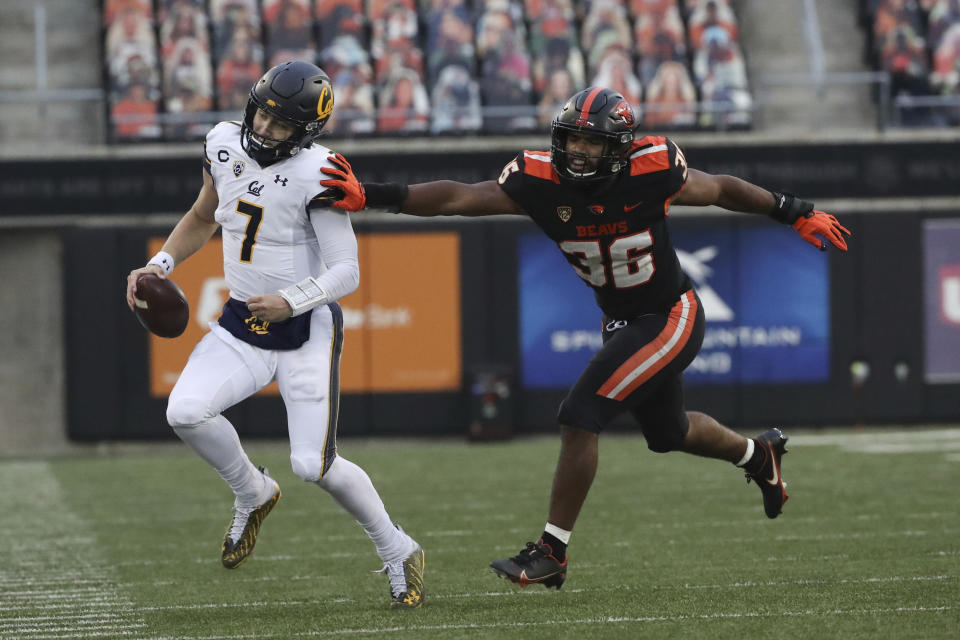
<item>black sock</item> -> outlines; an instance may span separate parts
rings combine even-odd
[[[552,555],[562,563],[566,555],[566,549],[567,545],[551,534],[544,532],[541,537],[542,541],[550,547],[552,551]]]
[[[749,473],[756,473],[761,469],[766,460],[767,451],[765,446],[755,439],[754,440],[754,449],[753,454],[746,464],[743,465],[744,470]]]

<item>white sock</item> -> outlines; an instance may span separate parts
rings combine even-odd
[[[345,510],[349,512],[362,527],[374,544],[378,554],[386,563],[403,558],[410,554],[416,546],[416,542],[409,536],[394,525],[369,477],[363,469],[338,455],[324,476],[317,484],[327,491]]]
[[[190,426],[175,426],[174,430],[183,441],[213,467],[231,488],[239,500],[252,502],[259,498],[263,490],[264,482],[263,476],[250,461],[242,448],[238,435],[228,420],[220,414],[196,425]]]
[[[740,461],[736,463],[736,467],[742,467],[752,458],[754,451],[755,446],[753,438],[747,438],[747,444],[746,451],[744,455]]]
[[[549,523],[547,523],[543,531],[553,536],[565,544],[569,544],[569,540],[572,534],[572,531],[567,531]]]

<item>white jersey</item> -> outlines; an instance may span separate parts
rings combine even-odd
[[[205,162],[214,183],[220,201],[214,219],[222,226],[224,274],[232,298],[243,301],[254,295],[272,293],[312,276],[317,277],[326,270],[318,241],[317,221],[307,216],[309,201],[326,189],[319,182],[330,177],[320,171],[323,166],[334,167],[328,160],[331,150],[316,144],[292,156],[263,168],[241,148],[240,122],[221,122],[208,133],[205,144]],[[347,214],[338,210],[326,215],[343,219]]]

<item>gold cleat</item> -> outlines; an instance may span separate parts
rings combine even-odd
[[[260,469],[269,485],[273,485],[273,490],[268,500],[257,506],[240,506],[235,504],[233,519],[228,527],[221,547],[222,555],[221,559],[224,567],[230,569],[238,567],[253,553],[260,527],[263,521],[275,506],[282,496],[280,489],[276,482],[268,476],[266,471],[262,466]]]
[[[421,607],[424,599],[423,584],[423,577],[425,566],[425,553],[419,545],[411,554],[402,560],[386,563],[379,572],[386,573],[390,582],[391,598],[391,608],[398,609],[415,609]]]

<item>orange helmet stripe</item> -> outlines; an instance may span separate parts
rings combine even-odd
[[[587,96],[576,124],[581,124],[581,121],[585,122],[589,120],[590,109],[596,96],[603,91],[603,88],[597,87],[592,90]]]

